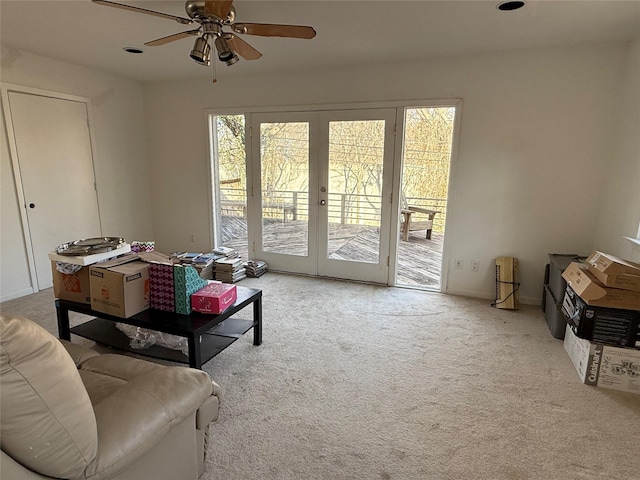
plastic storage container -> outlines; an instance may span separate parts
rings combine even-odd
[[[563,271],[573,262],[583,262],[587,257],[574,254],[549,254],[550,265],[548,279],[548,285],[555,299],[561,302],[564,296],[567,285],[567,283],[562,276]]]
[[[548,284],[544,286],[545,293],[545,298],[544,302],[545,306],[544,312],[545,314],[545,320],[552,336],[558,339],[564,339],[566,330],[567,319],[562,311],[562,297],[558,303],[551,290]]]

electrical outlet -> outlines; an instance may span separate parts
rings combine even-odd
[[[190,234],[190,239],[191,243],[195,243],[195,236],[194,234]]]
[[[475,259],[471,261],[471,270],[476,272],[479,271],[479,260]]]
[[[463,260],[460,258],[456,258],[455,261],[455,268],[458,269],[462,269],[463,267]]]

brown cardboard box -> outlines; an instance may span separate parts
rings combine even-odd
[[[587,259],[589,270],[605,286],[636,291],[640,291],[640,264],[621,259],[615,256],[597,251],[595,251]]]
[[[564,340],[564,346],[583,384],[633,393],[640,394],[640,350],[616,347],[593,343],[586,339],[582,339],[575,335],[568,324]]]
[[[55,298],[86,304],[90,304],[90,294],[89,267],[85,266],[81,268],[78,272],[71,274],[60,273],[56,268],[56,262],[52,261],[52,268],[53,288]]]
[[[96,311],[125,318],[129,317],[149,308],[149,264],[138,261],[128,261],[119,264],[116,260],[95,265],[89,267],[91,302],[91,308]]]
[[[640,292],[606,287],[588,270],[587,266],[574,262],[572,262],[565,270],[562,275],[574,292],[577,293],[584,302],[589,305],[632,310],[640,310]]]

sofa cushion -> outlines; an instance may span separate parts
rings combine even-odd
[[[74,362],[60,342],[52,335],[35,323],[25,318],[0,316],[0,400],[1,404],[0,439],[2,450],[27,467],[41,474],[61,478],[83,477],[86,467],[94,461],[97,452],[98,440],[96,420],[91,403]]]

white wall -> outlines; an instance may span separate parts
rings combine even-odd
[[[610,158],[610,150],[618,115],[616,98],[627,56],[626,44],[526,51],[436,60],[422,63],[388,64],[313,72],[244,77],[226,76],[223,68],[215,85],[208,81],[182,81],[148,84],[144,89],[150,159],[152,163],[153,220],[155,239],[162,250],[210,248],[208,162],[205,109],[231,107],[327,104],[422,99],[463,98],[459,153],[453,166],[446,238],[449,258],[479,259],[481,271],[457,270],[446,264],[449,293],[491,298],[494,294],[494,259],[498,256],[516,256],[520,261],[521,300],[525,303],[539,303],[542,291],[544,266],[548,261],[548,253],[589,253],[593,248],[603,181]],[[195,235],[196,243],[189,243],[191,234]]]
[[[622,237],[640,237],[639,227],[640,223],[640,38],[629,47],[617,100],[619,113],[610,155],[607,156],[607,176],[605,177],[603,198],[599,209],[595,247],[600,250],[632,260],[640,261],[640,248]]]
[[[103,235],[123,236],[128,240],[150,239],[153,235],[151,217],[148,168],[143,110],[142,85],[137,82],[3,47],[0,79],[4,82],[91,98],[97,156],[94,161]],[[32,292],[32,285],[29,272],[10,155],[7,146],[6,128],[3,121],[2,126],[0,160],[2,215],[1,220],[0,283],[2,301]]]
[[[448,292],[492,299],[494,290],[493,260],[496,256],[513,255],[521,260],[521,300],[532,303],[539,302],[547,253],[588,253],[596,247],[624,254],[615,243],[639,217],[618,214],[624,206],[616,190],[630,190],[630,202],[638,204],[637,172],[639,121],[633,107],[624,108],[624,98],[637,99],[638,43],[630,50],[623,44],[528,51],[444,59],[421,63],[377,65],[325,71],[244,77],[226,76],[222,68],[216,86],[208,80],[145,84],[3,48],[1,81],[89,97],[93,103],[97,149],[96,170],[104,233],[134,239],[154,239],[161,251],[210,248],[208,153],[205,112],[209,108],[328,104],[450,98],[463,98],[462,120],[458,157],[453,166],[447,230],[448,258],[480,259],[480,271],[456,270],[447,264]],[[2,207],[1,252],[2,300],[30,288],[11,169],[3,131],[1,155]],[[613,164],[617,173],[609,176]]]

